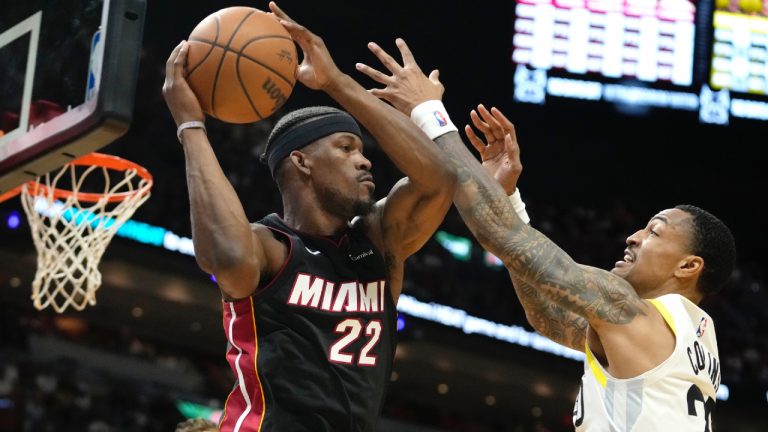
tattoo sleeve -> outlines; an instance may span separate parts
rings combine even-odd
[[[545,301],[560,308],[538,318],[535,306],[532,314],[538,323],[553,313],[569,312],[585,319],[590,325],[597,326],[604,324],[625,324],[630,322],[639,314],[643,314],[644,304],[632,287],[624,280],[606,271],[577,264],[571,257],[545,236],[520,220],[500,185],[484,171],[479,163],[468,150],[457,132],[452,132],[436,138],[435,142],[447,155],[458,171],[459,184],[453,201],[465,223],[485,249],[499,257],[515,280],[524,282],[517,290],[525,299],[524,306],[532,303],[534,294],[542,296],[536,303],[539,311],[546,311],[541,305]],[[564,338],[566,333],[562,332],[557,337]]]
[[[584,351],[588,327],[586,319],[550,301],[535,287],[521,280],[510,272],[511,277],[515,291],[525,311],[529,323],[537,332],[560,344],[579,351]]]

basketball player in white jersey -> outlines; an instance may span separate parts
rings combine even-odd
[[[480,107],[471,113],[474,125],[486,136],[484,144],[467,125],[464,130],[483,159],[482,167],[467,149],[440,102],[444,90],[436,71],[425,77],[405,44],[398,45],[403,59],[403,67],[374,43],[368,46],[392,74],[387,75],[360,63],[358,69],[386,87],[371,92],[386,100],[420,124],[451,159],[459,173],[460,184],[453,202],[481,244],[505,263],[531,326],[558,343],[586,353],[582,386],[575,404],[573,422],[577,431],[711,431],[711,417],[720,380],[720,366],[714,325],[710,317],[697,306],[704,296],[723,288],[735,264],[735,244],[729,229],[717,218],[698,207],[683,205],[660,211],[643,227],[627,238],[625,253],[610,272],[579,264],[550,240],[529,225],[516,183],[522,169],[514,127],[499,110]],[[426,117],[418,117],[426,108],[441,125],[430,125]]]

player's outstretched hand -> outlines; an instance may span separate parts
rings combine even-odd
[[[485,142],[478,137],[470,125],[465,125],[465,132],[469,140],[481,156],[482,164],[486,171],[497,180],[509,196],[515,191],[517,182],[523,169],[520,157],[520,149],[516,138],[515,127],[497,108],[493,107],[490,112],[480,103],[477,110],[470,111],[470,116],[473,124],[484,136]]]
[[[195,121],[205,121],[205,116],[197,98],[189,86],[185,78],[185,69],[187,60],[188,46],[187,41],[182,41],[172,52],[166,63],[166,74],[162,92],[164,98],[177,126],[184,122]]]
[[[444,86],[439,80],[439,70],[433,70],[428,77],[421,70],[409,48],[403,39],[397,38],[396,44],[400,52],[403,64],[401,65],[377,44],[370,41],[368,47],[392,75],[387,75],[382,72],[362,63],[356,63],[357,70],[368,76],[375,81],[386,86],[382,89],[370,89],[372,94],[390,103],[398,110],[409,116],[414,107],[428,100],[441,100],[444,90]]]
[[[297,79],[307,87],[317,90],[325,90],[337,83],[339,79],[343,74],[335,64],[322,38],[316,35],[289,17],[289,16],[272,1],[268,4],[270,9],[301,49],[303,53],[303,58],[297,69]]]

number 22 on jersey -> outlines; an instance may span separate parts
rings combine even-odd
[[[363,320],[350,318],[342,321],[335,327],[334,332],[343,335],[331,345],[329,353],[329,361],[348,365],[355,364],[359,366],[376,366],[377,356],[370,354],[378,342],[380,338],[382,328],[381,321],[377,320],[372,320],[364,327]],[[345,351],[347,347],[362,336],[367,338],[367,342],[360,350],[358,354]]]

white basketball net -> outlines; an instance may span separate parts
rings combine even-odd
[[[38,311],[50,306],[60,314],[70,306],[82,311],[86,305],[96,305],[95,294],[101,284],[101,274],[97,266],[107,246],[116,232],[150,196],[149,189],[152,185],[138,175],[135,169],[126,170],[122,179],[111,185],[109,169],[104,167],[65,165],[53,176],[49,173],[22,187],[21,200],[28,218],[37,255],[37,270],[32,286],[32,301]],[[103,172],[103,197],[97,202],[78,202],[77,195],[87,177],[94,172]],[[61,179],[68,177],[73,193],[62,201],[54,199],[53,191]],[[130,193],[123,201],[111,203],[107,200],[116,193]]]

